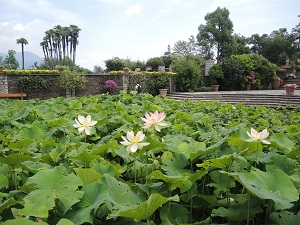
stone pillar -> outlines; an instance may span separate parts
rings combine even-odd
[[[8,84],[7,75],[1,74],[0,77],[0,93],[3,94],[8,94]]]
[[[123,86],[123,90],[128,91],[128,87],[129,81],[128,75],[123,75],[122,84]]]

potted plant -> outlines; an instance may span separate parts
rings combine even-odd
[[[1,64],[0,66],[0,74],[2,74],[4,69],[4,68]]]
[[[285,84],[284,87],[286,91],[286,94],[290,96],[294,95],[294,93],[295,89],[299,86],[296,84]]]
[[[128,67],[124,67],[123,70],[125,75],[128,75],[130,71],[130,68]]]
[[[208,74],[209,75],[209,79],[213,86],[214,90],[214,91],[218,91],[219,89],[219,80],[224,77],[224,73],[223,72],[220,64],[215,64],[211,67],[210,68]]]
[[[159,91],[160,94],[164,96],[166,96],[168,91],[168,87],[170,86],[170,77],[166,72],[162,72],[157,75],[156,83],[158,87]]]
[[[279,76],[278,77],[275,71],[274,74],[272,84],[272,89],[277,90],[278,90],[281,84],[281,80]]]

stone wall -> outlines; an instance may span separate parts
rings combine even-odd
[[[106,80],[114,80],[117,84],[119,90],[127,90],[129,85],[128,82],[128,76],[124,75],[86,75],[87,81],[85,89],[79,90],[81,89],[75,90],[75,96],[84,96],[95,95],[105,93],[104,86]],[[51,80],[51,84],[50,88],[29,94],[28,96],[29,100],[31,98],[47,99],[55,97],[66,97],[66,90],[61,88],[59,85],[59,75],[50,75],[37,75],[41,77],[46,77]],[[12,75],[0,74],[0,93],[19,93],[21,92],[18,87],[17,84],[19,77],[24,76],[29,76],[27,75]],[[173,83],[173,91],[175,90],[175,86]],[[33,74],[30,76],[38,76]]]

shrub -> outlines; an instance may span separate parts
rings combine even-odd
[[[111,94],[115,94],[117,91],[118,87],[117,83],[113,80],[107,80],[106,82],[105,80],[105,84],[104,87],[105,91]]]
[[[68,88],[72,90],[77,88],[81,89],[85,88],[86,80],[86,79],[85,75],[80,74],[77,72],[68,70],[64,70],[64,71],[60,76],[59,81],[60,87],[65,88],[65,89]]]
[[[175,62],[176,78],[176,87],[177,91],[194,91],[199,85],[201,72],[201,68],[200,66],[195,60],[186,58],[182,58],[182,59]]]
[[[50,87],[51,83],[51,81],[48,77],[44,77],[38,76],[34,75],[36,76],[23,76],[18,79],[17,84],[17,85],[21,92],[25,92],[28,96],[29,95],[34,92],[36,92],[43,89],[47,89]]]
[[[210,85],[216,84],[220,83],[220,79],[224,77],[224,76],[221,65],[219,64],[214,64],[209,70],[208,74],[209,74]]]

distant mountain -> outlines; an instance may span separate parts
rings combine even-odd
[[[36,61],[38,64],[38,65],[43,62],[43,58],[42,58],[35,54],[31,52],[25,51],[24,54],[24,68],[26,69],[30,69],[34,64]],[[15,55],[15,56],[19,63],[19,68],[22,68],[22,54],[21,52],[17,52]],[[0,56],[2,56],[4,61],[5,56],[6,58],[7,53],[0,53]]]

